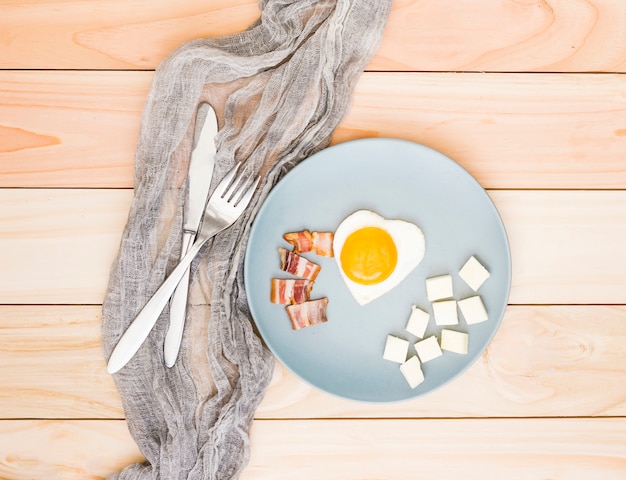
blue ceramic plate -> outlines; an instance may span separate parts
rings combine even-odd
[[[389,139],[366,139],[339,144],[317,153],[294,168],[273,189],[260,209],[252,227],[245,259],[245,283],[251,312],[262,338],[281,363],[298,377],[321,390],[344,398],[368,402],[396,402],[426,394],[455,378],[477,360],[492,339],[502,319],[508,298],[511,275],[510,251],[503,223],[492,201],[477,181],[457,163],[437,151],[411,142]],[[413,222],[423,230],[426,242],[425,258],[402,283],[385,295],[364,306],[356,303],[339,275],[335,260],[310,254],[303,255],[322,266],[312,292],[312,298],[328,297],[328,322],[293,331],[284,306],[270,303],[271,279],[287,277],[279,268],[278,247],[291,247],[282,239],[283,233],[305,229],[313,231],[334,231],[344,218],[358,209],[369,209],[387,218]],[[433,324],[431,303],[426,299],[425,278],[451,273],[457,300],[474,293],[458,276],[459,269],[472,254],[492,273],[479,291],[489,316],[486,322],[468,327],[459,312],[460,323],[455,329],[469,333],[469,352],[466,356],[445,351],[443,356],[423,364],[424,382],[412,390],[399,370],[399,365],[382,358],[388,333],[411,341],[410,355],[414,354],[413,344],[417,339],[404,329],[413,303],[432,314],[427,334],[439,335],[441,328]]]

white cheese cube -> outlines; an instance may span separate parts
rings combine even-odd
[[[440,301],[432,302],[434,316],[436,325],[441,326],[458,325],[457,302],[454,300],[444,300]]]
[[[485,308],[480,296],[474,296],[458,301],[458,305],[467,324],[471,325],[483,322],[487,320],[488,316]]]
[[[441,348],[444,350],[456,353],[463,354],[468,354],[468,349],[469,337],[467,333],[460,332],[446,329],[442,329],[441,334]]]
[[[429,320],[430,316],[428,313],[414,305],[413,304],[411,313],[406,326],[406,330],[410,333],[414,335],[419,338],[423,338],[428,325]]]
[[[442,352],[436,337],[434,335],[416,343],[415,346],[416,352],[421,362],[424,363],[434,359],[442,355]]]
[[[464,264],[464,265],[459,272],[459,276],[476,292],[484,282],[489,278],[490,274],[486,268],[473,256]]]
[[[400,370],[411,388],[414,388],[418,385],[424,381],[424,376],[423,372],[421,368],[421,364],[417,356],[413,356],[400,366]]]
[[[427,297],[429,301],[433,301],[453,297],[453,284],[451,275],[443,275],[441,276],[427,278],[425,282],[426,284]]]
[[[402,364],[406,361],[409,345],[409,341],[392,335],[388,335],[383,355],[383,358],[390,361]]]

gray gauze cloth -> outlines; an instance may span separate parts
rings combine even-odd
[[[128,364],[114,375],[130,432],[147,462],[130,465],[111,479],[237,479],[249,460],[249,433],[254,414],[273,375],[274,359],[256,334],[244,291],[242,263],[250,226],[262,202],[274,184],[294,165],[328,145],[332,134],[349,107],[354,85],[378,46],[391,8],[391,0],[260,0],[261,18],[245,32],[225,37],[190,41],[176,50],[157,67],[144,109],[135,160],[134,196],[118,254],[112,269],[103,309],[102,339],[105,358],[109,357],[121,335],[176,264],[180,254],[187,171],[194,136],[203,121],[202,103],[209,102],[217,112],[220,129],[216,139],[217,152],[212,188],[238,160],[252,174],[262,174],[262,182],[242,218],[203,247],[192,265],[185,332],[178,360],[173,368],[164,367],[163,344],[169,315],[167,306],[146,341]],[[303,194],[303,202],[315,201],[315,195]]]

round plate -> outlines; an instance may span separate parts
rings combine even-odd
[[[298,377],[321,390],[344,398],[368,402],[394,402],[420,396],[450,381],[470,366],[482,353],[496,332],[507,304],[511,275],[510,251],[502,221],[491,199],[475,179],[457,163],[437,151],[411,142],[389,139],[365,139],[343,143],[320,151],[291,170],[273,189],[260,209],[252,227],[245,258],[245,283],[251,312],[262,338],[280,362]],[[358,209],[369,209],[389,219],[400,219],[418,224],[425,236],[426,250],[423,261],[394,289],[365,306],[358,305],[342,280],[334,258],[325,258],[309,253],[302,255],[322,266],[311,293],[311,299],[327,297],[329,301],[327,310],[328,322],[293,331],[284,305],[270,303],[271,279],[290,277],[280,270],[278,247],[292,248],[282,237],[284,233],[306,229],[313,231],[334,231],[344,218]],[[434,325],[431,303],[426,299],[425,278],[451,273],[454,286],[454,298],[458,300],[475,294],[458,276],[459,270],[472,254],[488,269],[491,276],[478,290],[490,318],[486,322],[468,326],[459,311],[459,325],[450,328],[469,333],[469,351],[467,356],[450,352],[423,364],[424,382],[412,390],[400,371],[399,364],[382,359],[387,335],[391,334],[410,340],[409,356],[416,354],[413,345],[418,339],[404,330],[413,304],[432,314],[426,336],[439,335],[441,328]]]

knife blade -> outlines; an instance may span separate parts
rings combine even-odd
[[[206,116],[195,146],[191,155],[188,176],[188,196],[185,213],[181,254],[181,259],[193,243],[201,221],[207,201],[215,162],[216,148],[214,139],[218,131],[218,127],[216,115],[212,107],[207,103],[200,107],[199,112],[206,108]],[[181,280],[170,301],[170,321],[164,343],[164,359],[167,367],[172,367],[176,361],[182,339],[185,321],[189,282],[189,269],[188,268]]]

